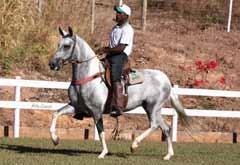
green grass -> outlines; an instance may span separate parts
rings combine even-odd
[[[0,164],[3,165],[46,165],[50,164],[63,165],[70,165],[75,164],[88,165],[95,164],[102,165],[119,164],[152,165],[156,164],[179,165],[202,165],[200,164],[209,165],[240,165],[240,144],[199,144],[195,143],[175,144],[174,143],[175,155],[170,161],[163,161],[162,158],[166,151],[166,144],[153,142],[153,143],[148,142],[142,143],[139,149],[133,154],[131,154],[129,148],[132,142],[120,141],[112,141],[108,142],[108,146],[110,153],[105,159],[102,160],[96,159],[101,150],[101,146],[99,142],[89,141],[76,141],[64,140],[56,147],[53,146],[50,140],[42,139],[28,139],[26,138],[14,139],[0,138]]]

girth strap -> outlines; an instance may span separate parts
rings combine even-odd
[[[83,78],[85,79],[77,80],[72,80],[71,85],[82,85],[87,83],[99,77],[105,73],[103,72],[99,72],[89,77]]]

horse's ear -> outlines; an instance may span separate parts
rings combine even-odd
[[[63,30],[62,31],[61,27],[59,27],[59,32],[62,37],[64,37],[65,36]]]
[[[68,28],[69,34],[72,38],[73,35],[73,31],[71,27],[69,26]]]

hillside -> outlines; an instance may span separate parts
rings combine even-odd
[[[224,8],[219,8],[223,5],[220,1],[218,6],[210,5],[210,10],[214,7],[219,10],[219,15],[209,15],[207,22],[197,11],[193,12],[199,4],[192,2],[189,7],[181,8],[184,0],[177,3],[169,4],[156,4],[150,1],[148,10],[147,21],[147,27],[145,32],[141,31],[140,19],[141,21],[139,5],[136,1],[128,1],[133,10],[133,14],[131,21],[135,29],[134,51],[131,58],[133,68],[146,68],[159,69],[165,72],[170,78],[173,84],[177,84],[182,87],[215,89],[234,90],[240,90],[240,70],[238,66],[240,59],[240,34],[237,22],[233,22],[233,30],[229,33],[226,32],[226,17],[222,18],[222,14],[226,14]],[[107,45],[108,34],[113,24],[114,13],[111,1],[98,1],[96,7],[96,24],[94,34],[90,34],[87,27],[89,20],[85,18],[83,26],[77,20],[83,17],[77,18],[73,17],[73,22],[66,18],[72,13],[66,13],[62,20],[56,14],[54,24],[48,30],[47,26],[51,19],[43,21],[41,25],[44,28],[39,30],[33,29],[28,31],[31,35],[26,39],[34,44],[23,44],[24,47],[28,54],[22,51],[20,43],[18,49],[13,51],[19,55],[12,59],[10,46],[0,50],[1,59],[0,72],[3,77],[9,77],[20,76],[24,79],[70,81],[70,68],[66,67],[58,73],[48,70],[48,60],[55,50],[58,39],[58,32],[56,27],[60,25],[66,28],[70,23],[78,34],[87,40],[95,51],[100,46]],[[217,98],[201,97],[182,97],[185,108],[191,108],[220,109],[238,110],[240,106],[240,99],[234,99]],[[67,102],[67,95],[66,91],[52,90],[23,89],[23,100],[36,101],[48,101]],[[50,113],[44,113],[37,111],[23,111],[21,125],[25,126],[48,127],[51,119]],[[204,130],[223,131],[231,131],[235,129],[240,131],[238,127],[239,123],[237,120],[223,119],[202,119],[203,126],[199,129]],[[68,117],[62,117],[59,122],[59,127],[92,127],[88,120],[84,122],[77,121]],[[131,129],[135,128],[142,129],[147,128],[148,123],[142,125],[142,121],[147,117],[134,117],[130,116],[120,121],[129,123],[126,129]],[[12,125],[12,112],[8,110],[1,110],[0,117],[0,125]],[[0,88],[0,98],[11,100],[13,92],[10,88]],[[110,118],[107,122],[107,128],[111,126],[113,121]],[[204,14],[208,14],[212,12],[206,10]],[[87,3],[85,8],[89,9],[89,3]],[[1,52],[6,51],[7,57]],[[49,12],[45,17],[52,15]],[[239,16],[236,12],[234,16]]]

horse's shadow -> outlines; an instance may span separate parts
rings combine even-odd
[[[83,154],[91,154],[96,155],[96,156],[100,154],[100,152],[96,151],[81,150],[73,149],[67,149],[49,148],[42,148],[34,147],[19,145],[4,144],[0,144],[0,149],[14,151],[21,154],[30,153],[37,153],[35,154],[43,153],[60,154],[71,156],[79,156]],[[126,158],[130,155],[127,153],[108,153],[109,156],[114,156],[122,158]]]

